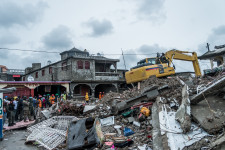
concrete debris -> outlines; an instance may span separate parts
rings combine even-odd
[[[97,150],[102,149],[132,149],[137,150],[141,149],[174,150],[205,149],[214,149],[220,147],[224,147],[225,137],[224,125],[225,115],[225,102],[223,98],[225,95],[225,91],[223,87],[225,84],[225,77],[220,75],[216,77],[195,78],[191,75],[162,78],[151,77],[130,89],[126,90],[121,93],[110,92],[105,94],[101,100],[90,98],[87,104],[84,100],[76,101],[68,100],[56,103],[49,108],[44,109],[39,117],[35,122],[36,124],[27,128],[29,135],[26,143],[37,142],[46,149],[93,149]]]
[[[191,102],[192,104],[196,104],[205,99],[206,96],[207,98],[207,96],[212,94],[214,92],[218,92],[218,90],[225,86],[225,77],[222,77],[222,78],[213,83],[204,89],[204,90],[192,97]]]
[[[192,122],[190,132],[186,133],[183,132],[179,123],[175,121],[175,112],[168,112],[167,110],[169,106],[165,105],[167,104],[163,104],[158,106],[161,110],[160,112],[159,110],[159,121],[160,125],[161,133],[162,136],[166,136],[168,140],[162,141],[166,143],[166,147],[168,147],[168,149],[175,150],[183,149],[186,146],[192,145],[193,144],[206,136],[209,136],[209,134],[194,124]]]
[[[85,105],[83,112],[84,113],[88,113],[92,111],[94,111],[94,110],[96,107],[96,105]]]
[[[104,126],[109,126],[114,124],[114,116],[112,116],[102,119],[100,119],[101,125]]]
[[[175,118],[180,124],[183,131],[185,133],[189,132],[191,127],[191,116],[190,103],[188,91],[188,86],[186,85],[185,84],[182,90],[182,103],[180,107],[179,108],[176,113]]]
[[[200,102],[196,105],[192,105],[191,107],[193,120],[197,123],[206,131],[211,134],[215,134],[220,131],[223,130],[225,117],[224,111],[225,113],[225,102],[222,97],[213,96],[209,96],[204,100]]]

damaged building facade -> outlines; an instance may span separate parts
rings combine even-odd
[[[225,63],[225,43],[224,45],[216,46],[215,46],[213,51],[208,51],[202,55],[198,57],[198,59],[203,60],[210,60],[211,66],[211,70],[214,66],[213,62],[216,62],[217,64],[217,66],[219,66]]]
[[[76,48],[72,48],[71,50],[65,51],[61,53],[61,60],[43,67],[42,68],[40,63],[33,63],[32,66],[25,69],[25,74],[23,77],[23,81],[28,81],[30,78],[35,80],[33,81],[71,81],[70,85],[70,89],[69,89],[71,96],[84,96],[87,92],[94,97],[98,97],[99,92],[107,92],[111,91],[118,92],[119,88],[125,83],[124,73],[123,70],[118,70],[117,65],[118,59],[112,59],[104,57],[100,55],[94,56],[90,55],[86,50],[82,51]]]

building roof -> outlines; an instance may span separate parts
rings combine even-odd
[[[65,53],[72,52],[86,53],[89,53],[86,51],[82,51],[74,47],[74,48],[71,49],[63,52],[59,54],[61,55]]]
[[[0,84],[63,84],[70,83],[70,81],[0,81]]]
[[[224,45],[220,46],[215,46],[215,50],[211,51],[209,51],[198,57],[198,59],[208,59],[213,57],[218,56],[225,54],[225,45],[223,46]]]

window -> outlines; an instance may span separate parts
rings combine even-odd
[[[49,74],[52,74],[52,67],[49,67]]]
[[[38,72],[36,72],[35,77],[38,78]]]
[[[62,70],[67,70],[67,62],[63,62],[62,65]]]
[[[78,61],[77,62],[78,69],[83,69],[83,61],[80,60]]]
[[[45,70],[42,70],[42,76],[46,75],[45,74]]]
[[[90,69],[90,62],[89,61],[85,61],[85,69]]]

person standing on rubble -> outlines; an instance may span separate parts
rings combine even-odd
[[[5,121],[7,117],[8,108],[8,104],[4,101],[3,102],[3,127],[5,122]]]
[[[12,98],[9,104],[9,108],[8,106],[9,110],[9,122],[8,126],[12,126],[15,125],[14,120],[15,120],[14,107],[13,99]]]
[[[50,100],[52,106],[55,102],[54,103],[55,97],[53,93],[51,97],[50,95]]]
[[[87,93],[86,91],[85,100],[87,104],[89,101],[88,91]]]
[[[23,98],[20,98],[18,102],[17,110],[18,116],[18,120],[21,121],[23,120],[23,114],[24,116],[23,111]]]
[[[42,100],[42,108],[46,108],[46,97],[45,99],[46,95],[43,95]]]
[[[42,105],[41,96],[39,96],[38,103],[39,110],[40,109],[42,109]]]
[[[33,98],[33,106],[35,117],[37,114],[37,106],[38,102],[36,96]]]
[[[102,96],[100,91],[99,96],[99,100],[101,100],[101,96]]]
[[[49,101],[49,94],[47,94],[46,99],[46,107],[50,107],[51,105]]]
[[[24,112],[24,122],[27,122],[27,117],[29,122],[30,118],[30,114],[29,107],[29,102],[25,99],[23,100]]]
[[[13,101],[14,107],[14,114],[15,116],[14,117],[16,122],[18,119],[17,109],[18,103],[18,97],[15,96]]]
[[[63,100],[66,101],[66,91],[63,95]]]
[[[36,116],[33,105],[33,97],[29,97],[29,112],[31,116],[32,117],[32,115],[35,120],[36,118]],[[33,119],[30,120],[32,121]]]

